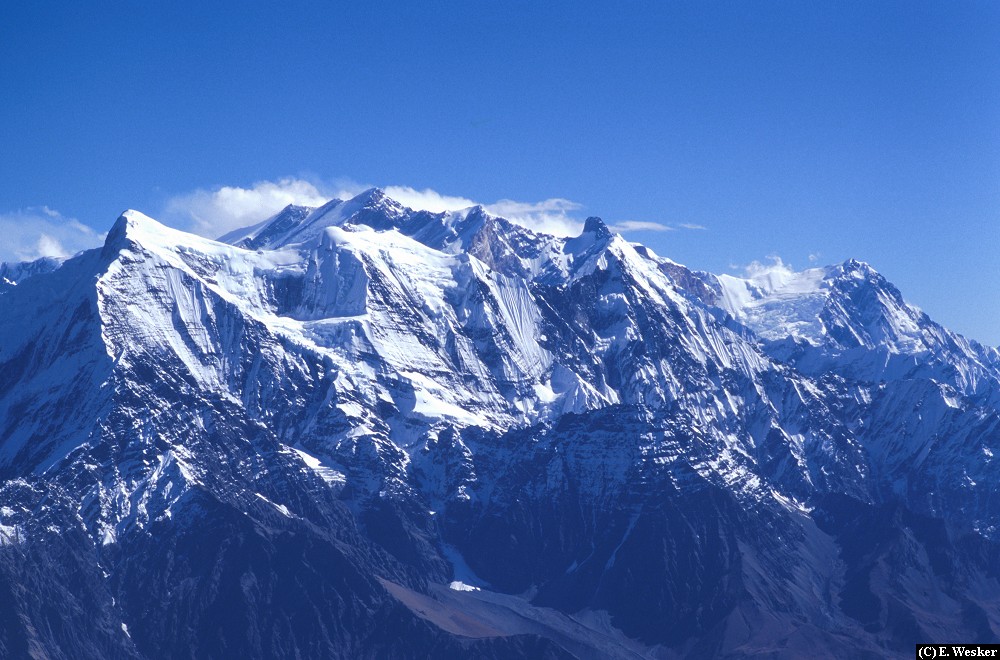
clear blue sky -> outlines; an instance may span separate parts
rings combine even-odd
[[[870,262],[937,320],[976,339],[1000,345],[1000,3],[992,2],[568,2],[300,3],[302,2],[7,2],[0,11],[0,217],[26,225],[45,207],[51,224],[74,217],[102,233],[129,206],[156,215],[179,195],[290,177],[413,186],[483,201],[566,198],[613,223],[627,220],[704,226],[705,231],[638,232],[628,235],[689,266],[721,272],[775,254],[798,268],[856,257]]]

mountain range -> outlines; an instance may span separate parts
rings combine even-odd
[[[855,260],[800,272],[772,269],[741,278],[692,270],[614,233],[594,216],[574,238],[544,235],[476,207],[445,213],[412,210],[374,189],[315,208],[291,206],[258,225],[211,240],[167,227],[133,210],[122,214],[100,247],[69,258],[0,265],[0,656],[42,658],[503,658],[910,657],[915,642],[1000,641],[1000,351],[935,324],[870,265]]]

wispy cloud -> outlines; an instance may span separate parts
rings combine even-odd
[[[223,186],[213,189],[200,189],[170,198],[164,210],[164,220],[170,223],[206,236],[215,237],[238,228],[255,224],[273,215],[288,205],[319,206],[331,199],[311,182],[295,178],[287,177],[276,181],[260,181],[247,188],[236,186]]]
[[[689,223],[669,224],[653,221],[631,220],[619,221],[608,226],[612,231],[623,233],[639,231],[654,232],[660,232],[682,230],[706,230],[705,226],[698,224]]]
[[[3,239],[0,243],[0,261],[26,261],[46,257],[61,257],[70,256],[82,250],[99,246],[104,236],[73,218],[67,217],[45,205],[7,213],[0,213],[0,235]]]
[[[659,222],[643,221],[628,220],[621,221],[609,226],[612,231],[622,233],[634,231],[655,231],[659,232],[666,231],[673,231],[677,228]]]

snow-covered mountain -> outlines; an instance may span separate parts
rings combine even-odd
[[[212,241],[171,229],[133,210],[119,217],[102,247],[56,263],[0,266],[0,495],[0,649],[6,655],[48,657],[639,657],[909,655],[915,641],[970,639],[995,642],[1000,626],[1000,501],[1000,354],[934,324],[870,266],[856,261],[797,273],[777,268],[745,279],[695,272],[616,236],[596,217],[571,239],[539,234],[476,207],[448,214],[410,210],[376,190],[314,209],[291,206],[265,222]]]

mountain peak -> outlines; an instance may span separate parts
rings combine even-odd
[[[855,274],[862,277],[865,277],[873,275],[880,275],[869,263],[853,258],[849,258],[840,265],[841,271],[845,274]]]
[[[157,221],[139,211],[133,209],[129,209],[120,214],[107,235],[103,249],[105,253],[113,252],[125,246],[126,242],[137,239],[137,235],[156,234],[172,231]]]
[[[611,231],[600,217],[594,216],[586,218],[583,231],[585,233],[594,233],[599,238],[606,238],[611,236]]]
[[[389,199],[384,190],[378,187],[372,187],[358,194],[349,201],[357,203],[363,206],[376,206],[385,200]]]
[[[274,238],[288,233],[296,227],[317,208],[289,204],[276,214],[253,226],[240,228],[230,232],[218,238],[218,241],[250,249],[257,249],[270,243]],[[342,203],[342,200],[333,200],[320,208],[332,207]]]
[[[111,231],[113,232],[117,229],[126,231],[130,228],[138,228],[147,227],[151,228],[158,227],[163,227],[163,225],[154,219],[137,210],[132,209],[128,209],[121,213],[113,226]]]
[[[147,251],[164,253],[187,249],[194,249],[209,252],[215,252],[221,244],[216,241],[170,227],[136,210],[130,209],[120,215],[108,233],[101,251],[104,258],[115,259],[121,250],[132,250],[136,248]]]
[[[841,264],[841,268],[846,272],[869,269],[872,268],[867,263],[852,257],[847,259]]]

